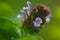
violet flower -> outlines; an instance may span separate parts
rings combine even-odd
[[[42,19],[38,17],[34,20],[36,21],[33,21],[34,25],[34,27],[40,27],[42,22]]]
[[[38,30],[38,33],[40,29],[46,22],[47,24],[50,20],[51,15],[51,11],[49,10],[50,9],[45,6],[41,4],[40,6],[39,4],[37,5],[33,8],[32,7],[32,3],[28,1],[27,2],[27,7],[23,7],[23,9],[19,11],[22,13],[22,16],[18,15],[17,17],[19,18],[20,16],[22,19],[23,24],[22,22],[23,26],[23,29],[25,27],[29,30],[31,31],[28,31],[30,33],[37,32]],[[24,32],[25,30],[27,33],[27,31],[25,28]],[[37,29],[38,27],[39,29]],[[28,12],[25,12],[26,11]]]

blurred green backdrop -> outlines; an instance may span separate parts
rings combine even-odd
[[[33,8],[36,3],[41,3],[48,6],[51,9],[52,12],[52,18],[51,18],[51,21],[48,24],[45,25],[42,30],[41,29],[40,36],[38,36],[38,38],[42,37],[43,38],[43,40],[60,40],[60,0],[0,0],[0,40],[10,40],[10,37],[19,37],[20,34],[19,34],[19,32],[17,32],[18,31],[18,27],[21,27],[22,25],[21,19],[19,19],[16,17],[18,14],[21,14],[20,11],[22,9],[23,6],[28,6],[26,4],[27,1],[30,1],[32,4]],[[38,39],[36,39],[36,36],[32,35],[31,36],[26,36],[27,37],[21,38],[21,40],[38,40]],[[20,40],[20,38],[18,38],[17,40]],[[32,39],[29,39],[32,38]],[[40,40],[40,39],[39,40]]]

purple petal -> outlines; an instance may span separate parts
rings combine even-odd
[[[31,9],[29,7],[23,7],[23,10],[27,10],[27,13],[30,17]]]
[[[25,14],[25,11],[24,10],[20,10],[21,13],[24,14]]]
[[[34,25],[34,27],[40,27],[41,25],[33,21]]]
[[[28,7],[30,7],[30,9],[32,5],[28,0],[27,3]]]
[[[35,22],[41,24],[42,23],[42,19],[38,17],[35,19]]]
[[[38,9],[36,8],[34,8],[33,11],[38,12]]]
[[[33,21],[34,25],[34,27],[40,27],[41,25],[40,24],[42,23],[42,19],[38,17],[34,20],[36,21]]]
[[[47,14],[49,15],[45,17],[47,18],[50,18],[52,15],[53,14]]]
[[[27,19],[27,15],[24,10],[20,10],[20,11],[23,15],[22,16],[22,20],[23,20]]]

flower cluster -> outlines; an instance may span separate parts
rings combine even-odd
[[[40,28],[42,28],[42,27],[44,24],[49,22],[50,20],[51,15],[51,11],[48,9],[50,8],[48,8],[42,4],[38,4],[33,8],[32,9],[32,5],[28,0],[27,3],[28,6],[27,7],[23,7],[23,9],[19,11],[22,13],[22,16],[19,15],[16,17],[21,18],[22,18],[22,22],[24,27],[25,27],[29,30],[31,31],[28,31],[32,33],[33,32],[39,32]],[[26,29],[25,28],[25,30],[26,30]]]

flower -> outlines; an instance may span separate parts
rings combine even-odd
[[[35,22],[41,24],[42,23],[42,19],[38,17],[35,19]]]
[[[50,9],[42,4],[40,5],[41,4],[37,4],[33,9],[32,7],[32,3],[28,1],[27,2],[28,7],[23,7],[23,9],[19,11],[22,13],[22,19],[24,28],[25,27],[29,30],[31,30],[27,32],[31,33],[30,32],[32,33],[35,32],[39,32],[40,29],[44,24],[49,22],[50,21],[51,13]],[[26,9],[27,12],[25,12]],[[27,31],[26,28],[25,31]],[[19,15],[18,17],[20,17]],[[37,30],[37,28],[38,28],[38,29]]]
[[[34,27],[38,27],[41,26],[42,20],[42,19],[38,17],[34,20],[36,21],[33,21],[34,25]]]

